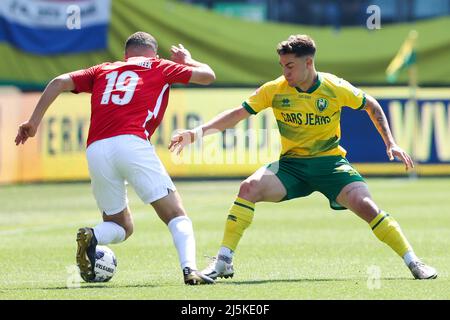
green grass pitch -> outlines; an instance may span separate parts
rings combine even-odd
[[[67,288],[74,278],[70,271],[75,266],[75,235],[78,227],[93,226],[101,219],[88,183],[0,186],[0,299],[176,299],[180,300],[279,299],[295,300],[306,299],[449,299],[450,233],[450,179],[393,179],[367,179],[373,197],[381,207],[395,217],[420,257],[439,270],[439,278],[431,281],[412,280],[412,276],[399,257],[373,235],[367,224],[348,211],[336,212],[329,209],[327,199],[316,192],[309,197],[277,204],[267,203],[257,204],[253,223],[242,238],[234,259],[235,275],[233,279],[219,280],[215,286],[184,286],[175,249],[168,229],[158,218],[150,206],[142,204],[133,191],[129,189],[130,206],[135,220],[135,234],[124,243],[110,246],[118,258],[118,272],[108,284],[81,284],[79,288]],[[194,226],[197,244],[197,260],[199,268],[205,267],[209,261],[203,255],[214,255],[221,242],[226,215],[239,187],[239,181],[177,182],[177,186]]]

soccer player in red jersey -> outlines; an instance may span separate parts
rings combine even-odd
[[[75,93],[86,92],[91,94],[91,120],[87,142],[87,157],[93,193],[103,216],[103,222],[92,228],[87,227],[79,229],[77,235],[77,251],[76,258],[82,278],[86,281],[93,281],[95,277],[94,270],[96,246],[122,242],[133,233],[133,220],[128,204],[125,183],[131,184],[143,202],[151,204],[163,222],[167,224],[177,250],[184,277],[184,282],[189,285],[215,283],[212,279],[197,271],[195,255],[195,240],[192,224],[186,213],[175,187],[149,140],[163,118],[168,102],[170,86],[174,83],[193,83],[207,85],[215,80],[215,73],[208,65],[195,61],[190,54],[181,44],[171,48],[171,60],[160,59],[157,54],[158,45],[154,37],[144,32],[138,32],[131,35],[125,43],[125,60],[112,63],[107,62],[85,69],[61,75],[53,79],[46,87],[29,120],[20,125],[15,141],[16,145],[22,144],[35,135],[39,125],[46,111],[59,94],[65,91],[71,91]]]

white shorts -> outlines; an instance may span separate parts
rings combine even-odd
[[[144,203],[151,203],[168,195],[170,190],[175,191],[175,187],[166,170],[156,154],[153,146],[148,141],[133,135],[121,135],[93,142],[87,149],[87,159],[91,180],[92,190],[98,206],[101,211],[108,215],[117,214],[126,208],[128,203],[126,188],[126,182],[132,185],[137,194]]]

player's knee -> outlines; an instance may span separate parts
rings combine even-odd
[[[122,227],[124,228],[125,232],[125,240],[130,237],[133,233],[134,229],[134,225],[131,221],[131,223],[127,223],[123,226]]]
[[[375,217],[378,213],[379,209],[378,208],[374,202],[370,197],[361,197],[356,199],[355,200],[355,207],[358,211],[371,215]]]
[[[252,202],[258,202],[261,198],[261,190],[260,190],[258,181],[254,180],[245,180],[241,183],[238,196]]]
[[[133,232],[134,228],[134,224],[131,213],[128,208],[126,208],[118,214],[110,217],[113,220],[110,220],[120,225],[125,231],[125,240],[131,236]]]
[[[183,216],[187,216],[186,212],[182,206],[172,206],[174,207],[167,208],[166,207],[164,211],[160,211],[159,210],[158,215],[163,222],[167,225],[168,225],[171,220],[175,218]]]

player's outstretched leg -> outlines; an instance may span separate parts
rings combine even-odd
[[[238,195],[231,207],[226,221],[224,234],[221,246],[217,255],[213,257],[211,262],[202,272],[213,279],[220,278],[230,278],[234,276],[233,255],[244,232],[251,224],[253,220],[255,208],[255,203],[260,201],[277,202],[283,199],[286,195],[286,190],[284,186],[277,176],[270,170],[263,166],[251,176],[242,182],[240,188]]]
[[[229,214],[226,221],[224,234],[222,244],[216,257],[213,257],[211,263],[201,272],[214,279],[219,278],[226,278],[233,277],[234,273],[233,264],[232,262],[233,254],[244,232],[252,222],[254,214],[255,204],[240,197],[237,197],[230,209]]]
[[[194,233],[191,220],[186,216],[178,216],[168,221],[168,227],[173,239],[174,244],[177,251],[184,278],[184,283],[188,285],[213,284],[215,281],[201,272],[197,270],[195,257],[196,253],[196,247]]]
[[[378,239],[386,244],[402,258],[406,266],[408,267],[415,279],[433,279],[437,277],[437,271],[432,267],[425,265],[416,255],[412,247],[395,219],[387,213],[379,209],[371,197],[366,184],[362,182],[353,182],[344,187],[337,198],[338,203],[351,210],[368,223],[374,234]]]
[[[95,277],[94,270],[95,265],[96,245],[107,245],[111,243],[119,243],[125,240],[132,233],[133,225],[129,209],[126,209],[117,214],[108,216],[104,214],[103,217],[104,221],[92,228],[86,227],[79,229],[77,233],[77,250],[76,259],[80,272],[81,277],[87,282],[93,281]],[[122,227],[123,224],[126,228]]]
[[[395,219],[385,212],[381,211],[369,224],[377,238],[388,245],[401,257],[402,257],[406,265],[410,270],[415,279],[425,280],[426,279],[434,279],[438,276],[436,269],[423,263],[415,254],[411,246],[402,231],[399,225]]]
[[[213,284],[215,281],[197,270],[196,259],[196,246],[194,232],[192,222],[184,210],[181,199],[177,191],[170,191],[167,196],[153,202],[151,204],[161,219],[167,226],[172,236],[175,247],[177,251],[180,264],[183,275],[184,283],[188,285]]]

